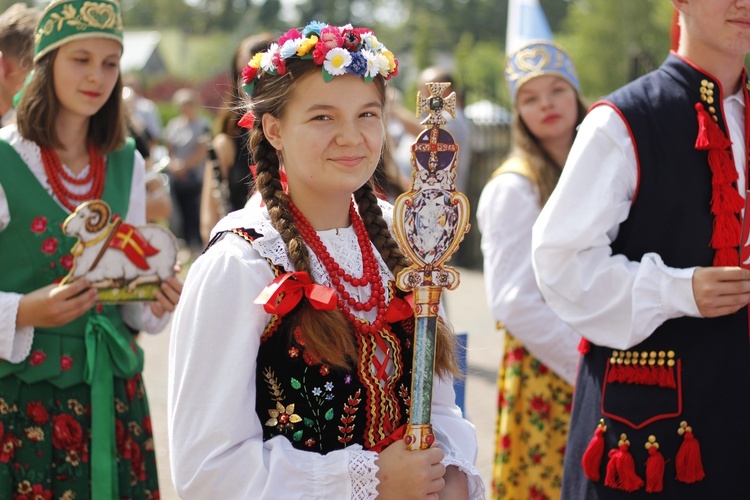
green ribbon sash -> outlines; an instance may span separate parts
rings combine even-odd
[[[86,364],[84,371],[84,381],[91,386],[91,484],[92,498],[111,499],[119,498],[114,403],[114,380],[115,374],[124,378],[131,378],[141,370],[138,355],[128,339],[119,332],[108,318],[102,315],[91,315],[85,328]]]

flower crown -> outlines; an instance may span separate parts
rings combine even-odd
[[[314,20],[301,30],[290,29],[266,50],[255,54],[243,71],[243,90],[251,97],[257,82],[265,75],[282,75],[287,72],[286,61],[293,58],[302,59],[310,59],[322,67],[323,78],[327,83],[335,76],[350,74],[362,77],[368,83],[379,74],[386,80],[398,74],[398,62],[394,55],[383,44],[378,41],[373,31],[367,28],[354,28],[349,24],[342,26],[331,26]]]

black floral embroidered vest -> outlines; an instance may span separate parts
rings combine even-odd
[[[257,359],[256,412],[263,426],[263,441],[281,435],[285,437],[298,449],[325,454],[357,443],[369,450],[407,422],[410,402],[414,319],[389,324],[378,333],[389,349],[393,365],[390,375],[384,381],[378,378],[375,366],[383,362],[382,353],[378,353],[376,336],[361,336],[355,332],[358,356],[349,370],[334,369],[313,359],[305,349],[304,341],[284,324],[283,319],[274,315],[263,333]],[[250,243],[261,235],[252,230],[234,230]],[[269,262],[276,276],[287,271]],[[397,295],[395,284],[391,282],[388,292],[390,297]]]

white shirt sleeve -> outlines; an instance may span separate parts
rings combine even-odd
[[[170,348],[169,386],[170,450],[174,483],[181,498],[220,498],[249,499],[278,497],[307,499],[352,498],[355,491],[362,496],[360,478],[351,477],[350,469],[369,475],[370,494],[358,498],[369,498],[375,495],[375,453],[365,451],[356,446],[322,455],[295,449],[285,437],[279,436],[264,442],[262,425],[255,411],[256,389],[256,361],[261,335],[270,317],[261,306],[252,302],[274,277],[266,261],[245,242],[232,235],[227,235],[192,264],[173,322]]]
[[[633,144],[623,119],[610,106],[599,106],[591,111],[582,123],[558,184],[533,227],[532,238],[532,259],[538,285],[547,303],[562,319],[595,344],[625,350],[647,339],[665,320],[683,316],[700,316],[692,291],[692,276],[695,268],[679,269],[667,267],[656,253],[646,253],[639,262],[629,260],[623,255],[613,255],[610,245],[616,237],[620,224],[627,219],[637,184],[637,168]]]
[[[544,301],[535,280],[531,262],[531,229],[540,212],[538,197],[533,184],[530,180],[516,173],[505,173],[497,176],[488,183],[481,194],[477,210],[478,225],[482,234],[481,245],[484,258],[484,275],[489,306],[494,318],[504,324],[510,333],[522,343],[529,352],[570,384],[574,386],[579,358],[577,347],[580,341],[580,335],[556,315]]]

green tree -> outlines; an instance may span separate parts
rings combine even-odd
[[[475,42],[470,35],[465,34],[458,43],[455,53],[457,83],[467,92],[466,99],[467,103],[485,99],[498,103],[507,102],[507,92],[504,82],[504,54],[498,50],[497,42],[485,41]]]
[[[551,29],[553,33],[559,31],[562,27],[562,25],[567,15],[571,0],[540,0],[540,5],[541,5]]]
[[[575,62],[584,95],[593,100],[606,94],[659,65],[667,55],[670,47],[669,31],[673,6],[662,0],[617,1],[607,0],[576,0],[570,7],[568,16],[564,23],[564,32],[556,36],[556,41],[566,48]]]

